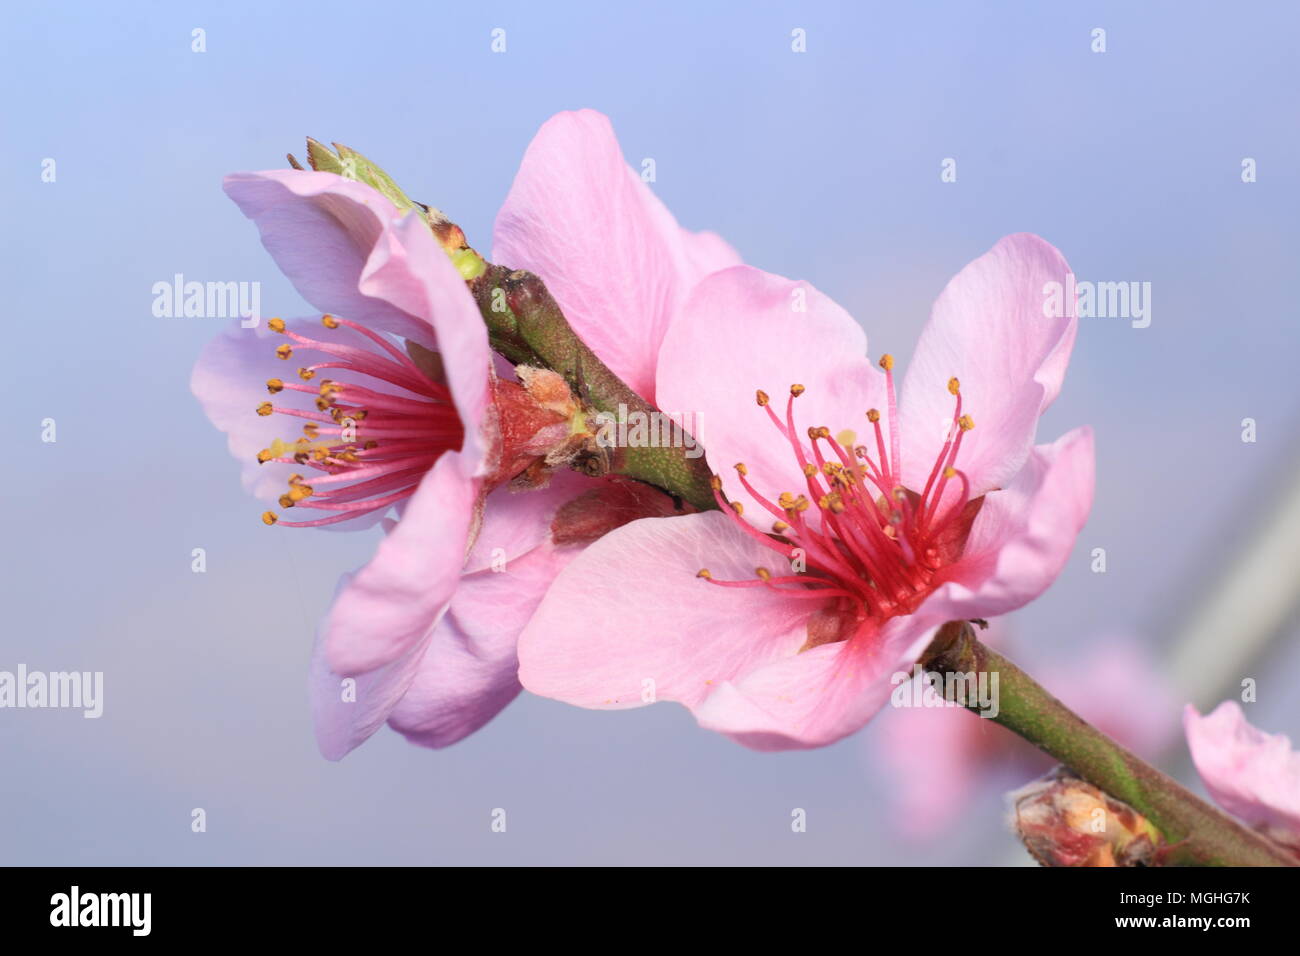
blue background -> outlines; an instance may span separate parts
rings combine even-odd
[[[769,3],[544,4],[34,3],[8,9],[0,53],[6,101],[0,156],[5,302],[3,615],[0,669],[105,671],[105,716],[92,722],[75,711],[0,711],[0,863],[988,863],[1020,860],[989,792],[946,837],[920,847],[900,840],[884,808],[889,786],[862,735],[817,752],[759,755],[702,730],[676,705],[600,715],[525,696],[479,734],[444,752],[422,751],[385,730],[338,765],[315,752],[304,680],[312,631],[340,574],[364,561],[378,534],[271,533],[239,486],[237,466],[187,390],[192,361],[222,320],[154,318],[151,286],[180,272],[193,281],[261,281],[264,315],[308,312],[219,185],[226,172],[279,167],[306,135],[348,143],[382,164],[411,194],[447,210],[481,249],[530,137],[552,112],[590,106],[610,115],[629,161],[656,160],[656,190],[686,227],[717,230],[756,266],[813,282],[861,319],[874,346],[906,359],[933,300],[950,276],[1008,232],[1035,231],[1060,247],[1081,279],[1152,282],[1152,326],[1085,318],[1065,388],[1039,433],[1049,439],[1082,422],[1098,430],[1098,500],[1071,562],[1050,593],[1015,618],[1016,635],[1040,656],[1072,661],[1100,632],[1128,631],[1166,654],[1187,608],[1251,525],[1267,518],[1272,491],[1297,463],[1295,255],[1300,243],[1297,9],[1293,3]],[[1300,730],[1290,673],[1300,664],[1292,625],[1249,673],[1262,679],[1251,719],[1268,730]],[[1090,573],[1091,548],[1107,548],[1109,572]],[[1258,160],[1258,183],[1241,183],[1242,157]],[[508,810],[508,833],[489,832],[494,807]],[[207,549],[207,574],[190,572],[192,548]],[[1241,443],[1242,418],[1258,420],[1258,442]],[[944,157],[957,159],[958,182],[939,182]],[[808,810],[808,832],[791,833],[793,807]],[[207,810],[207,833],[190,832],[193,807]],[[42,419],[57,420],[58,443],[40,441]],[[807,30],[807,53],[791,52],[791,29]],[[490,52],[494,27],[507,30],[507,53]],[[1107,29],[1107,52],[1091,52],[1093,27]],[[42,159],[57,160],[57,182],[41,182]],[[192,28],[206,29],[206,53],[191,52]],[[1278,587],[1295,587],[1292,568],[1278,570]],[[1166,764],[1187,771],[1176,746]]]

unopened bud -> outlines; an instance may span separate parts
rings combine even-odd
[[[1126,867],[1159,865],[1159,851],[1164,843],[1162,835],[1149,821],[1134,810],[1063,768],[1059,767],[1009,796],[1013,827],[1032,857],[1044,866],[1073,867]]]

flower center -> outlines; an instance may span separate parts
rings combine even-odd
[[[293,340],[276,348],[276,356],[287,361],[296,350],[320,353],[325,360],[298,369],[299,378],[308,383],[322,370],[330,369],[341,379],[321,379],[317,386],[271,379],[265,384],[272,396],[292,392],[313,396],[315,411],[264,402],[255,409],[262,416],[277,414],[305,420],[303,436],[289,441],[275,440],[258,454],[258,462],[296,463],[321,474],[308,480],[296,473],[289,477],[287,492],[278,499],[282,508],[304,507],[330,513],[315,520],[281,522],[275,512],[267,511],[261,516],[267,525],[279,523],[292,527],[313,527],[341,522],[388,507],[411,495],[426,472],[444,451],[460,449],[464,430],[446,385],[433,380],[413,359],[378,333],[347,320],[325,314],[321,323],[332,332],[343,326],[359,334],[363,341],[354,344],[313,340],[290,330],[281,319],[270,319],[268,328]]]
[[[963,412],[959,381],[952,377],[947,385],[956,402],[944,443],[920,494],[901,485],[901,449],[891,355],[884,355],[879,362],[886,374],[888,443],[877,408],[865,412],[874,432],[874,451],[847,430],[834,435],[825,425],[806,428],[807,446],[795,426],[794,401],[806,391],[802,385],[791,385],[784,420],[773,410],[766,392],[756,392],[757,403],[790,447],[804,477],[807,490],[781,492],[773,501],[758,492],[749,480],[746,464],[735,465],[742,487],[776,519],[767,535],[744,520],[742,503],[724,498],[720,477],[713,477],[714,498],[740,529],[783,558],[795,573],[778,575],[760,566],[753,581],[718,580],[705,568],[698,575],[714,585],[739,588],[764,587],[795,597],[827,602],[810,620],[805,648],[848,639],[865,627],[874,629],[890,617],[911,613],[943,581],[942,572],[960,556],[983,496],[971,500],[968,476],[955,467],[964,434],[975,426],[973,420]]]

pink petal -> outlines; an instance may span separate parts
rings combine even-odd
[[[764,751],[821,747],[861,729],[885,704],[894,688],[889,679],[897,672],[908,672],[932,639],[940,622],[921,614],[889,619],[870,639],[859,637],[841,643],[825,644],[752,669],[721,685],[695,711],[701,726],[725,733],[748,747]]]
[[[575,471],[564,469],[554,474],[547,488],[514,492],[507,484],[494,490],[485,498],[482,522],[465,566],[465,573],[489,570],[495,561],[509,562],[531,551],[550,537],[552,521],[559,507],[598,485],[595,481]]]
[[[964,411],[972,416],[976,427],[964,436],[957,466],[968,474],[975,494],[1004,486],[1020,468],[1033,443],[1038,417],[1058,394],[1075,337],[1077,321],[1070,307],[1059,318],[1045,315],[1046,283],[1065,283],[1070,268],[1058,250],[1037,236],[1019,233],[1000,240],[990,251],[965,267],[947,286],[937,299],[907,371],[900,398],[905,485],[914,489],[922,488],[945,439],[955,402],[946,385],[952,376],[960,380]]]
[[[275,438],[293,442],[300,434],[283,415],[260,416],[254,411],[260,403],[272,399],[266,388],[267,379],[278,378],[296,381],[295,372],[297,365],[277,358],[273,351],[286,340],[261,324],[256,328],[243,328],[235,321],[205,346],[192,372],[191,389],[214,425],[226,434],[229,451],[240,464],[244,489],[264,500],[273,501],[284,493],[288,476],[298,468],[276,463],[258,464],[257,453],[268,447]],[[291,320],[285,324],[299,334],[315,336],[321,327],[319,320]],[[359,523],[345,522],[349,526],[357,527]]]
[[[385,721],[411,685],[430,640],[427,634],[402,655],[384,666],[355,678],[344,678],[330,669],[325,652],[325,626],[319,629],[313,649],[309,677],[313,721],[320,753],[329,760],[339,760],[370,737]],[[347,588],[351,575],[341,579],[340,589]],[[354,681],[346,686],[344,680]]]
[[[654,402],[654,369],[660,343],[674,312],[698,277],[735,256],[714,238],[685,237],[668,212],[625,161],[607,117],[589,110],[557,114],[543,126],[529,147],[495,225],[493,261],[514,268],[531,270],[544,280],[576,332],[627,385],[647,399]]]
[[[223,188],[245,215],[258,225],[264,245],[301,295],[318,310],[337,314],[373,328],[386,330],[430,347],[434,344],[427,320],[359,287],[363,275],[371,268],[369,260],[379,246],[381,260],[388,258],[386,231],[402,214],[384,197],[370,186],[329,173],[291,170],[236,173],[226,177]]]
[[[1184,727],[1193,759],[1206,788],[1218,804],[1250,825],[1265,829],[1276,838],[1294,846],[1300,846],[1300,754],[1293,750],[1288,736],[1265,734],[1247,722],[1240,706],[1235,701],[1225,701],[1203,718],[1189,704],[1184,711]]]
[[[972,527],[962,558],[946,574],[952,579],[927,598],[921,610],[945,620],[995,617],[1025,605],[1044,591],[1062,570],[1091,508],[1094,484],[1093,432],[1086,426],[1071,431],[1051,445],[1035,447],[1021,470],[1005,489],[988,493]]]
[[[458,452],[445,453],[422,480],[399,522],[380,544],[372,560],[352,577],[331,608],[325,638],[326,657],[330,671],[352,677],[380,668],[402,657],[427,636],[444,612],[461,578],[479,485],[471,473],[475,463]]]
[[[516,645],[519,634],[556,576],[576,551],[543,546],[509,562],[501,572],[485,571],[465,575],[449,609],[421,657],[413,684],[390,716],[390,725],[414,743],[435,748],[447,746],[478,730],[513,700],[520,690]]]
[[[772,410],[784,421],[791,384],[803,384],[807,391],[794,402],[796,431],[807,448],[806,428],[825,424],[835,434],[847,428],[874,449],[874,436],[868,443],[867,409],[887,407],[883,375],[866,357],[866,334],[841,307],[806,283],[791,281],[744,265],[713,274],[699,284],[666,335],[660,357],[658,392],[661,409],[681,415],[705,447],[712,467],[722,476],[727,495],[744,503],[746,517],[766,531],[774,520],[742,489],[732,466],[743,461],[756,490],[773,501],[783,491],[796,492],[806,487],[794,450],[754,398],[759,388],[770,394]]]
[[[374,250],[360,279],[360,291],[388,302],[414,316],[424,316],[432,326],[448,386],[466,432],[462,455],[476,460],[474,466],[481,474],[488,441],[481,428],[490,401],[489,372],[494,361],[484,322],[464,280],[434,238],[427,225],[416,215],[410,215],[392,224]]]
[[[585,550],[557,578],[519,640],[520,680],[531,692],[588,708],[619,709],[643,705],[653,683],[653,698],[698,707],[718,684],[763,664],[792,654],[806,641],[805,622],[817,602],[790,598],[766,589],[730,589],[696,579],[696,571],[707,566],[718,579],[753,579],[756,565],[774,566],[779,557],[736,529],[726,516],[712,512],[678,517],[640,519],[607,534]]]
[[[862,641],[821,646],[799,653],[807,639],[807,618],[822,602],[792,597],[766,588],[730,588],[694,579],[696,570],[707,566],[717,580],[753,580],[755,566],[776,567],[773,554],[717,512],[680,517],[638,520],[599,539],[561,572],[519,640],[520,680],[531,692],[588,708],[621,709],[659,700],[676,700],[692,710],[703,727],[727,733],[745,745],[764,750],[821,746],[860,728],[890,695],[889,676],[897,669],[908,669],[933,634],[933,623],[916,616],[889,622],[868,648]]]

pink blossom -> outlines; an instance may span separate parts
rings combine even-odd
[[[418,744],[443,747],[478,729],[519,693],[515,640],[552,578],[582,546],[551,541],[551,524],[559,508],[591,490],[593,483],[572,473],[557,475],[546,490],[515,494],[498,482],[502,453],[493,395],[492,356],[478,306],[425,223],[364,184],[324,172],[276,170],[228,176],[225,191],[259,227],[263,243],[302,296],[326,317],[253,330],[233,327],[208,346],[194,370],[193,389],[243,467],[245,487],[259,496],[320,517],[294,521],[267,511],[268,524],[348,530],[382,522],[387,533],[370,562],[342,580],[319,631],[311,669],[313,711],[320,750],[333,760],[342,757],[386,722]],[[579,335],[628,381],[653,381],[661,337],[694,282],[713,269],[737,264],[738,256],[716,236],[685,232],[624,162],[607,119],[585,110],[552,117],[533,141],[497,222],[495,244],[501,262],[540,273]],[[355,700],[341,681],[355,678]]]
[[[866,357],[866,336],[845,311],[812,287],[741,266],[719,271],[700,282],[664,337],[656,381],[659,407],[697,411],[711,462],[738,466],[718,482],[723,511],[631,523],[597,541],[561,572],[519,640],[520,676],[528,690],[589,708],[626,708],[654,699],[680,701],[702,724],[761,750],[821,746],[859,729],[889,698],[891,673],[909,669],[944,621],[1005,614],[1040,595],[1064,565],[1092,502],[1092,432],[1079,428],[1050,445],[1034,446],[1038,417],[1059,392],[1077,327],[1073,315],[1045,315],[1044,286],[1064,281],[1070,269],[1056,249],[1034,235],[1007,237],[955,277],[937,300],[899,397],[887,355],[878,370]]]
[[[1239,704],[1226,700],[1209,714],[1203,717],[1189,704],[1184,709],[1184,728],[1195,765],[1208,791],[1218,804],[1251,826],[1300,851],[1300,752],[1293,750],[1288,736],[1266,734],[1248,723]]]

